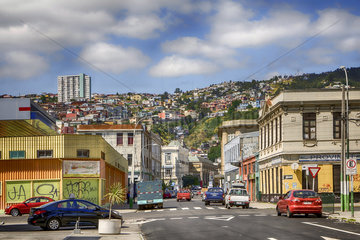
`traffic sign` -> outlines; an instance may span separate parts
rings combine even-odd
[[[356,159],[351,159],[351,158],[346,160],[346,175],[356,175],[357,173],[357,164]]]
[[[308,168],[313,178],[317,178],[316,177],[320,169],[320,167],[310,167]]]

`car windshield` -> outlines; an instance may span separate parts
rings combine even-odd
[[[316,192],[312,191],[294,191],[293,196],[299,198],[317,198],[318,196]]]
[[[230,191],[230,195],[245,196],[247,195],[247,192],[245,190],[241,189],[233,189]]]
[[[207,191],[209,192],[222,192],[224,191],[220,188],[212,188]]]

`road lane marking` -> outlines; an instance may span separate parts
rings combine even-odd
[[[251,216],[247,214],[243,214],[245,215],[237,215],[240,217],[246,217]]]
[[[194,207],[194,209],[199,210],[203,208],[200,207]]]
[[[321,225],[319,224],[308,222],[303,222],[301,223],[306,224],[314,226],[321,227],[323,228],[332,230],[346,233],[355,235],[360,236],[360,233],[357,233],[344,230],[330,227]]]
[[[147,213],[153,211],[151,210],[146,210],[143,212]]]
[[[189,210],[189,208],[188,207],[184,207],[184,208],[181,209],[183,210]]]
[[[227,209],[224,207],[218,207],[218,209]]]
[[[212,207],[205,207],[208,209],[215,209]]]
[[[235,217],[233,216],[218,216],[220,217],[212,216],[207,216],[203,219],[210,220],[216,220],[225,221],[229,221]]]
[[[278,240],[275,238],[268,238],[268,240]]]
[[[200,217],[187,217],[190,219],[198,219]]]
[[[260,214],[258,215],[253,215],[256,216],[260,216],[261,217],[266,216],[268,215]]]
[[[156,211],[161,212],[165,210],[163,209],[160,209]]]
[[[177,217],[179,218],[170,218],[170,220],[180,220],[184,218],[181,217]]]
[[[176,211],[178,209],[176,208],[171,208],[168,210],[172,211]]]

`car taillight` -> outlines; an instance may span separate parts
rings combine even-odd
[[[222,195],[223,199],[225,195],[223,193]]]
[[[291,202],[295,204],[298,204],[302,201],[296,198],[294,199],[292,199]]]
[[[42,214],[46,212],[46,210],[38,210],[34,212],[34,215],[38,215]]]
[[[315,204],[321,205],[322,203],[322,201],[319,197],[315,202]]]

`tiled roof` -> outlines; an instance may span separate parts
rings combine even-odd
[[[134,129],[135,124],[128,124],[112,125],[108,125],[102,124],[104,125],[81,125],[77,126],[77,130],[79,131],[86,130],[123,130]],[[142,125],[138,124],[136,127],[136,129],[142,129]]]

